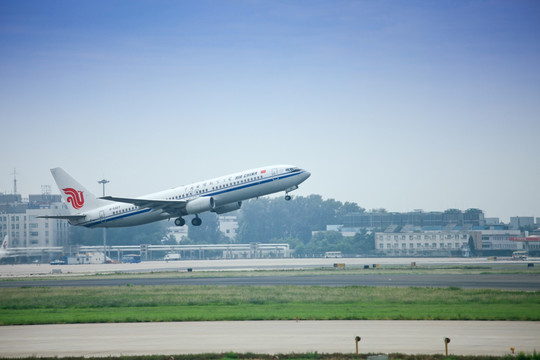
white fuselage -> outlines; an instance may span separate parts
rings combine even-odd
[[[293,190],[311,175],[308,171],[289,165],[278,165],[253,169],[180,187],[143,196],[136,199],[145,199],[188,202],[201,198],[212,198],[214,207],[211,211],[222,213],[239,209],[242,201],[282,191],[289,191]],[[122,202],[112,202],[110,204],[85,212],[85,218],[78,220],[70,220],[70,224],[88,227],[121,227],[138,225],[175,217],[169,212],[160,209],[133,205]],[[199,213],[197,212],[183,212],[180,216]]]

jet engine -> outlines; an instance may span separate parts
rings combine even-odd
[[[185,210],[187,214],[197,214],[202,212],[209,211],[213,210],[215,207],[215,202],[213,197],[199,197],[199,198],[189,201],[186,205]]]
[[[217,214],[222,214],[240,209],[242,204],[241,200],[240,202],[236,202],[224,205],[219,207],[212,210],[212,212],[214,212]]]

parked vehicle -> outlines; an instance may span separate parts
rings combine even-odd
[[[181,258],[180,254],[176,253],[167,253],[164,258],[165,261],[171,261],[180,260]]]
[[[141,256],[137,254],[127,254],[122,256],[122,262],[125,263],[140,263],[141,261]]]

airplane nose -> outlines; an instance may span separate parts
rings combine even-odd
[[[307,171],[304,171],[303,178],[303,180],[305,180],[311,176],[311,173]]]

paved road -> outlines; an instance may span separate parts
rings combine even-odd
[[[7,357],[48,356],[66,357],[71,356],[94,356],[143,355],[160,354],[165,355],[199,353],[215,353],[231,351],[275,354],[296,352],[343,353],[355,353],[354,336],[361,336],[360,352],[423,354],[444,354],[443,337],[450,337],[449,353],[459,355],[502,355],[510,353],[510,347],[529,353],[540,350],[540,322],[503,322],[449,321],[247,321],[243,322],[203,322],[51,325],[18,326],[0,327],[0,355]]]
[[[321,286],[369,286],[432,287],[488,288],[510,290],[522,290],[533,291],[540,290],[540,275],[512,274],[460,275],[443,274],[439,275],[420,274],[416,275],[401,274],[387,275],[368,274],[366,275],[321,275],[313,276],[309,275],[287,276],[246,276],[224,277],[193,277],[182,278],[174,277],[152,278],[112,279],[73,279],[49,280],[0,281],[0,288],[28,286],[48,286],[52,287],[61,286],[122,286],[127,284],[148,286],[153,285],[241,285],[258,286],[291,285],[310,286],[314,285]]]

